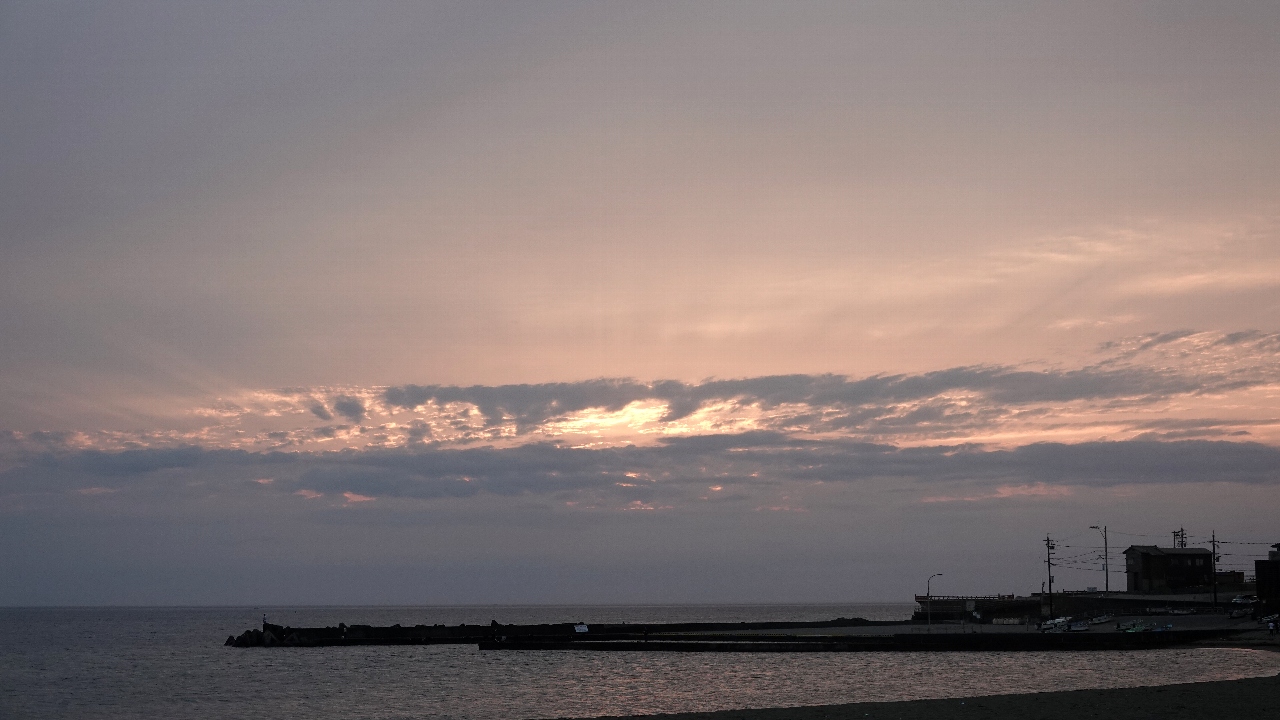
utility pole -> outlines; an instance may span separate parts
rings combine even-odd
[[[1185,549],[1186,547],[1186,532],[1184,528],[1181,528],[1177,531],[1172,531],[1172,535],[1174,536],[1174,548]]]
[[[935,573],[928,578],[927,583],[927,625],[931,626],[931,602],[932,598],[931,591],[931,580],[935,577],[942,576],[942,573]]]
[[[1216,612],[1218,605],[1218,585],[1216,565],[1218,559],[1218,552],[1216,538],[1216,531],[1212,531],[1211,539],[1212,549],[1212,557],[1211,561],[1213,578],[1212,580],[1213,592],[1213,606]]]
[[[1104,580],[1105,592],[1109,593],[1109,548],[1107,534],[1107,528],[1104,524],[1100,529],[1099,526],[1090,526],[1091,528],[1102,532],[1104,539]]]
[[[1052,592],[1053,574],[1052,553],[1056,546],[1047,534],[1045,541],[1046,549],[1046,562],[1048,573],[1048,602],[1050,619],[1053,619],[1054,614],[1053,609],[1053,599]]]

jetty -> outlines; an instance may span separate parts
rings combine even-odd
[[[225,645],[237,647],[311,647],[355,645],[477,644],[493,642],[526,641],[568,642],[589,637],[592,641],[640,639],[651,637],[690,636],[700,633],[737,633],[859,628],[908,625],[911,621],[873,621],[860,618],[838,618],[832,620],[809,622],[778,621],[743,623],[719,623],[601,624],[569,623],[516,625],[493,622],[487,625],[435,625],[391,626],[350,625],[341,623],[335,627],[291,627],[263,622],[262,630],[247,630],[239,636],[229,636]]]
[[[261,630],[252,629],[226,639],[226,645],[236,647],[321,647],[359,645],[403,645],[472,644],[485,651],[535,651],[780,652],[961,651],[1137,650],[1207,643],[1254,629],[1252,623],[1212,616],[1196,618],[1176,617],[1177,623],[1142,619],[1090,627],[1087,631],[1047,630],[1037,625],[920,625],[911,621],[873,621],[860,618],[844,618],[815,622],[780,622],[608,624],[567,623],[528,625],[446,625],[380,626],[340,624],[336,627],[291,627],[264,622]]]

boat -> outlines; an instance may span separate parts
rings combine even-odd
[[[1041,626],[1041,631],[1055,631],[1065,629],[1065,627],[1069,625],[1072,619],[1071,617],[1060,617],[1043,622]]]

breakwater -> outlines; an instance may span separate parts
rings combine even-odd
[[[225,645],[237,647],[313,647],[363,645],[475,644],[482,650],[520,651],[525,650],[655,651],[676,652],[808,652],[1122,650],[1172,647],[1221,638],[1239,631],[1231,628],[1211,628],[1133,632],[1097,630],[1082,633],[1023,631],[989,632],[919,632],[899,632],[894,626],[908,626],[910,621],[869,621],[857,617],[815,622],[604,624],[563,623],[530,625],[446,625],[380,626],[339,624],[335,627],[291,627],[264,622],[261,630],[253,629],[227,639]]]
[[[348,625],[341,623],[335,627],[291,627],[263,622],[262,630],[247,630],[239,636],[229,636],[224,644],[236,647],[310,647],[352,645],[478,644],[493,641],[534,641],[539,640],[569,642],[589,635],[592,640],[623,640],[675,634],[772,631],[851,628],[909,624],[910,621],[874,621],[861,618],[839,618],[831,620],[810,622],[788,622],[784,621],[741,623],[692,622],[688,623],[632,624],[622,623],[604,624],[564,623],[516,625],[493,622],[487,625],[436,625],[390,626]]]

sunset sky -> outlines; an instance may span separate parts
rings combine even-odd
[[[1224,566],[1242,570],[1280,536],[1280,10],[1277,2],[711,2],[683,3],[19,2],[0,5],[0,479],[0,605],[105,604],[555,603],[905,601],[926,588],[953,595],[1040,591],[1046,534],[1060,541],[1059,587],[1103,586],[1095,524],[1110,528],[1114,589],[1125,584],[1119,552],[1129,544],[1169,544],[1173,529],[1226,540]]]

